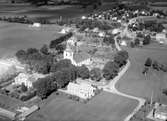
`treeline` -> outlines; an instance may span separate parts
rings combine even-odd
[[[70,33],[69,33],[56,39],[51,41],[49,47],[46,44],[44,45],[39,49],[33,48],[29,48],[26,50],[21,50],[17,51],[15,55],[16,55],[17,58],[21,63],[26,64],[28,65],[30,69],[39,73],[46,74],[50,73],[50,71],[54,66],[54,65],[57,61],[55,57],[56,52],[59,54],[63,52],[66,47],[66,45],[62,43],[64,42],[68,39],[74,34]],[[50,49],[54,49],[52,50],[55,51],[55,54],[54,52],[50,52]]]
[[[102,71],[103,71],[103,77],[107,80],[113,79],[116,75],[117,76],[119,71],[121,67],[127,63],[127,60],[129,56],[127,51],[119,51],[115,54],[114,59],[115,60],[107,62],[104,67]]]
[[[102,1],[100,0],[24,0],[24,2],[28,2],[34,5],[49,5],[47,4],[62,5],[68,4],[75,5],[82,5],[83,7],[84,8],[88,6],[89,5],[101,5],[102,3]]]
[[[58,45],[59,47],[59,43],[60,45],[63,41],[64,42],[73,36],[73,33],[71,32],[67,34],[56,39],[51,41],[49,46],[51,49],[56,48],[57,48]]]
[[[0,21],[4,21],[17,23],[28,24],[32,24],[37,22],[43,24],[54,24],[49,21],[50,20],[45,19],[38,17],[40,18],[30,18],[26,16],[21,16],[7,17],[3,16],[5,17],[0,17]]]

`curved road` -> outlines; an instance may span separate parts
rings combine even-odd
[[[126,65],[121,71],[122,72],[119,72],[118,76],[113,79],[109,84],[103,87],[104,91],[110,92],[118,95],[126,97],[131,99],[136,100],[139,102],[138,106],[134,109],[132,113],[131,113],[126,117],[124,121],[129,121],[133,116],[145,103],[146,102],[145,99],[138,97],[137,97],[123,93],[117,90],[115,86],[119,79],[123,76],[130,66],[130,62],[129,59]],[[119,45],[117,41],[117,36],[114,38],[116,47],[120,52],[122,50]]]

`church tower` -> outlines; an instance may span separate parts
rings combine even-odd
[[[64,51],[63,55],[64,59],[68,59],[72,61],[70,62],[73,62],[73,57],[74,53],[69,44],[67,43],[66,49]]]

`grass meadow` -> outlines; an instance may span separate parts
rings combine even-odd
[[[47,102],[45,106],[39,111],[33,114],[29,117],[27,121],[121,121],[129,114],[130,114],[137,105],[138,103],[137,101],[126,98],[110,93],[106,92],[102,92],[87,103],[86,104],[78,102],[71,100],[66,97],[59,96],[55,95],[51,95],[46,101]]]
[[[167,104],[167,96],[163,94],[162,93],[162,89],[167,88],[167,74],[163,72],[159,71],[156,71],[151,69],[145,77],[142,73],[144,66],[145,61],[147,58],[148,57],[152,58],[153,60],[157,60],[158,62],[162,64],[167,65],[167,50],[166,46],[165,46],[154,44],[141,48],[133,49],[127,49],[127,52],[128,50],[130,56],[131,66],[129,69],[119,81],[116,86],[118,90],[126,93],[132,95],[148,99],[152,98],[151,97],[152,94],[153,96],[154,101],[159,101],[163,103]]]

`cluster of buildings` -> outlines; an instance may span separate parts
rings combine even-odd
[[[130,20],[128,19],[134,18],[140,16],[152,16],[159,17],[157,16],[164,17],[163,15],[159,15],[161,14],[157,12],[151,12],[147,10],[138,10],[140,9],[135,10],[128,8],[122,8],[116,7],[116,8],[100,12],[93,14],[88,15],[87,17],[85,16],[82,17],[82,19],[101,20],[109,20],[121,23],[124,21],[125,22]]]

